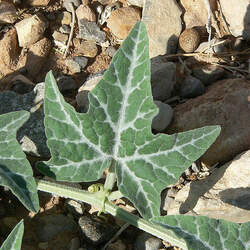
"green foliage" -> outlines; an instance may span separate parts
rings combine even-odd
[[[15,227],[4,242],[1,247],[0,250],[20,250],[21,248],[22,239],[24,231],[24,225],[22,219]]]
[[[58,180],[74,182],[93,181],[99,179],[102,175],[104,170],[113,162],[117,176],[118,186],[121,193],[132,201],[143,217],[148,218],[160,215],[160,193],[167,186],[176,182],[178,178],[192,162],[199,158],[215,140],[221,129],[217,126],[212,126],[172,135],[161,134],[153,135],[151,131],[152,120],[158,111],[152,97],[150,81],[150,62],[148,52],[148,42],[145,25],[139,22],[135,26],[114,57],[110,66],[103,78],[89,95],[90,107],[88,113],[84,114],[77,113],[72,106],[66,103],[59,91],[55,80],[51,72],[46,76],[45,99],[45,120],[46,134],[52,157],[48,162],[39,163],[38,168],[41,172]]]
[[[161,217],[156,217],[151,220],[156,222],[167,228],[172,230],[186,241],[189,250],[195,250],[199,249],[206,250],[214,249],[218,250],[220,249],[231,250],[250,250],[250,222],[244,223],[240,225],[229,221],[212,219],[205,216],[200,216],[196,217],[194,216],[174,215],[169,216]]]
[[[27,121],[29,117],[29,113],[26,111],[19,111],[6,114],[0,115],[0,184],[9,188],[17,197],[23,204],[25,207],[31,211],[36,212],[39,210],[39,203],[37,194],[36,185],[35,181],[33,177],[33,172],[31,167],[28,161],[19,144],[16,139],[16,133],[19,128]]]

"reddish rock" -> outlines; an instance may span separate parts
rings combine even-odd
[[[3,38],[0,42],[0,75],[5,75],[14,71],[18,59],[20,47],[19,49],[18,45],[17,34],[15,28],[13,28],[5,34]]]
[[[202,161],[209,167],[218,162],[226,162],[230,160],[238,154],[250,148],[250,80],[238,79],[227,79],[225,80],[219,81],[210,86],[205,94],[194,99],[187,100],[187,102],[177,106],[174,110],[174,117],[173,121],[166,132],[170,134],[194,129],[209,125],[220,125],[222,129],[221,133],[215,142],[201,158]]]

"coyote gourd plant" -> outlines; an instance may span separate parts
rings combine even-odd
[[[88,190],[79,190],[54,182],[34,179],[31,168],[16,140],[16,131],[29,118],[29,113],[25,111],[14,112],[0,116],[0,184],[8,187],[19,199],[27,209],[36,213],[39,209],[37,189],[43,191],[89,203],[100,209],[101,212],[107,212],[124,220],[131,224],[184,249],[250,249],[250,223],[238,224],[221,220],[216,220],[202,216],[198,217],[181,215],[171,216],[161,216],[160,211],[161,200],[160,195],[163,189],[177,181],[179,176],[197,159],[204,153],[215,140],[220,131],[220,126],[210,126],[172,135],[162,134],[151,134],[151,121],[158,111],[153,101],[150,83],[150,62],[148,54],[148,42],[145,26],[142,22],[138,22],[134,27],[114,57],[110,66],[99,83],[89,94],[89,110],[86,114],[77,113],[72,106],[66,103],[59,91],[55,80],[51,72],[47,74],[45,84],[44,108],[47,143],[51,153],[51,159],[46,162],[39,162],[36,167],[45,175],[53,178],[57,181],[80,182],[88,182],[100,179],[105,169],[109,169],[104,186],[90,186]],[[15,228],[3,244],[1,249],[20,249],[22,235],[24,230],[22,220]],[[120,197],[126,197],[133,203],[142,217],[134,215],[114,205],[111,201]]]

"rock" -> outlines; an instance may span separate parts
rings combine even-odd
[[[28,50],[27,53],[25,53],[19,58],[18,67],[19,68],[25,67],[29,75],[36,79],[37,76],[38,78],[39,73],[42,69],[46,61],[48,56],[50,53],[52,46],[51,42],[48,38],[44,38],[31,45]]]
[[[68,212],[74,216],[78,216],[83,215],[84,209],[84,205],[81,203],[77,201],[69,199],[67,199],[64,204],[65,208]]]
[[[63,6],[65,7],[68,12],[72,12],[71,11],[70,3],[72,3],[74,8],[77,8],[80,4],[80,0],[64,0]]]
[[[179,6],[175,0],[169,1],[161,0],[155,1],[151,0],[147,0],[143,10],[143,18],[142,18],[146,25],[149,39],[149,52],[150,58],[170,53],[174,53],[176,50],[178,42],[178,38],[180,34],[182,29],[181,16],[182,12]]]
[[[127,248],[125,244],[120,240],[118,240],[113,243],[109,244],[109,247],[108,245],[107,250],[126,250]]]
[[[21,110],[25,110],[30,111],[31,115],[28,121],[18,130],[17,137],[18,140],[21,145],[23,151],[27,153],[35,156],[48,158],[50,155],[49,150],[46,144],[46,138],[44,130],[44,123],[43,125],[44,116],[43,112],[42,105],[44,94],[44,82],[36,85],[32,92],[23,95],[19,95],[12,91],[5,91],[0,94],[0,114],[4,114],[9,112]]]
[[[152,123],[152,128],[160,132],[166,129],[171,122],[173,117],[173,110],[171,106],[160,101],[154,101],[154,102],[157,106],[159,109],[159,113],[153,118]]]
[[[192,28],[188,29],[185,29],[181,34],[179,38],[179,46],[184,52],[189,53],[194,52],[198,47],[200,43],[200,37],[199,33],[196,29]]]
[[[171,205],[168,211],[168,215],[179,213],[183,214],[202,215],[218,219],[223,219],[238,223],[242,223],[250,221],[250,179],[246,177],[250,175],[250,149],[234,158],[233,160],[214,170],[211,175],[202,180],[189,183],[182,188],[177,194],[174,201]]]
[[[76,101],[79,108],[79,112],[84,113],[86,113],[88,110],[89,106],[88,91],[80,91],[76,96]]]
[[[28,2],[26,3],[32,6],[37,7],[47,6],[50,2],[50,0],[29,0],[25,2]]]
[[[117,50],[115,50],[117,49],[112,46],[109,46],[106,50],[105,52],[108,56],[113,57]]]
[[[189,75],[190,76],[187,76],[181,85],[180,90],[180,96],[184,98],[193,98],[203,94],[205,92],[205,88],[202,82],[198,79],[194,77]]]
[[[249,98],[250,94],[250,80],[238,79],[227,79],[215,83],[209,86],[205,94],[194,99],[189,100],[183,104],[178,105],[174,109],[174,119],[166,131],[169,135],[181,131],[185,131],[209,125],[220,125],[222,129],[220,134],[213,145],[211,146],[201,158],[201,161],[209,167],[212,166],[218,162],[226,162],[230,160],[236,155],[250,148],[250,118],[249,114],[250,110]]]
[[[76,85],[76,84],[73,78],[69,76],[63,75],[64,76],[60,76],[56,78],[57,83],[58,87],[61,92],[69,91],[73,91],[75,89]]]
[[[137,250],[156,250],[160,249],[163,245],[161,240],[145,232],[143,232],[138,236],[134,245],[134,249]]]
[[[59,28],[59,32],[63,33],[64,34],[70,34],[70,31],[71,29],[69,25],[64,24]]]
[[[46,28],[46,23],[43,16],[41,14],[33,15],[32,17],[24,19],[16,24],[15,27],[17,31],[19,46],[22,47],[27,47],[35,43],[41,39]]]
[[[85,68],[87,66],[88,60],[86,57],[80,56],[75,56],[73,59],[76,63],[80,65],[81,69],[81,70]]]
[[[73,41],[75,48],[75,53],[78,55],[80,55],[93,58],[94,57],[97,55],[98,51],[98,49],[95,42],[90,40],[88,41],[81,41],[78,39],[74,39]]]
[[[41,216],[37,218],[35,216],[34,220],[35,226],[35,230],[39,240],[44,242],[45,241],[49,241],[55,237],[55,236],[59,235],[64,232],[70,231],[72,232],[76,232],[78,231],[78,227],[74,220],[64,215],[60,214],[46,214],[43,216]]]
[[[250,40],[250,5],[249,0],[240,0],[236,6],[234,0],[221,0],[220,2],[223,14],[225,18],[227,23],[229,24],[229,28],[233,36],[237,37],[242,35],[244,39],[249,40]]]
[[[143,7],[144,1],[145,0],[128,0],[128,2],[132,5],[140,7]]]
[[[79,89],[78,92],[85,91],[91,91],[99,82],[103,77],[104,73],[99,73],[88,77],[84,83]]]
[[[13,24],[17,19],[16,9],[14,5],[13,4],[6,1],[1,1],[0,4],[0,24],[3,23],[8,23]]]
[[[83,216],[81,216],[78,223],[81,229],[82,234],[83,238],[95,246],[108,241],[114,234],[117,230],[118,228],[113,225],[96,220],[95,221],[92,217]]]
[[[154,98],[154,100],[157,100],[164,101],[170,97],[173,89],[176,82],[176,66],[174,63],[170,62],[164,62],[157,60],[152,60],[151,63],[151,76],[152,94]]]
[[[106,36],[105,32],[101,31],[100,29],[95,22],[90,22],[84,19],[82,19],[78,21],[79,27],[79,38],[85,39],[86,40],[90,40],[94,41],[98,43],[104,43],[106,40]]]
[[[13,78],[11,84],[10,82],[11,87],[10,90],[15,92],[19,94],[23,94],[28,93],[32,91],[35,85],[33,82],[32,82],[27,78],[22,75],[19,74]]]
[[[218,66],[214,65],[204,65],[206,66],[201,66],[193,68],[192,71],[194,76],[200,80],[201,80],[204,85],[206,85],[206,86],[211,84],[218,80],[219,80],[223,77],[225,73],[224,69]]]
[[[17,61],[18,63],[18,58],[20,49],[18,46],[17,34],[15,28],[9,30],[0,41],[0,72],[2,76],[14,71],[16,67]]]
[[[141,19],[141,14],[139,9],[132,7],[122,7],[124,8],[119,8],[111,12],[110,16],[107,20],[107,26],[110,30],[112,34],[113,34],[119,39],[123,40],[126,38],[130,31],[136,23],[137,22]]]
[[[72,17],[71,19],[71,14],[69,13],[70,12],[64,11],[60,13],[58,17],[59,18],[58,20],[61,24],[62,25],[70,25],[71,23]]]
[[[69,250],[78,250],[80,246],[80,241],[78,237],[76,237],[72,239],[70,243],[70,247]]]
[[[68,35],[66,34],[60,33],[62,32],[54,31],[52,35],[52,36],[55,40],[60,42],[66,45],[68,40]]]
[[[66,59],[65,61],[65,65],[67,66],[69,70],[72,74],[79,73],[81,72],[81,66],[76,62],[72,59]]]
[[[85,19],[88,21],[92,22],[96,22],[96,18],[95,14],[92,10],[88,5],[81,5],[77,8],[76,13],[76,15],[78,20]]]
[[[189,0],[180,0],[181,5],[182,5],[185,10],[184,16],[184,20],[186,27],[187,28],[191,28],[197,26],[205,26],[207,22],[208,15],[206,7],[204,0],[195,0],[197,1]]]

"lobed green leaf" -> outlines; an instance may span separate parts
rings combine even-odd
[[[11,112],[0,116],[0,184],[9,188],[17,197],[29,211],[38,212],[39,208],[39,202],[38,198],[36,185],[35,181],[33,177],[33,172],[31,167],[28,161],[19,144],[16,139],[16,133],[19,128],[28,120],[29,116],[29,112],[25,111],[19,111],[15,112]]]
[[[24,231],[24,227],[23,220],[21,220],[15,227],[4,242],[1,247],[0,250],[20,250],[21,248],[22,239]]]
[[[159,134],[154,136],[151,131],[152,118],[157,114],[158,110],[153,101],[150,82],[150,62],[148,52],[148,40],[145,25],[139,21],[134,27],[114,57],[110,66],[99,83],[89,94],[89,111],[85,114],[79,114],[68,104],[64,100],[58,89],[56,82],[51,72],[46,75],[45,100],[45,125],[47,138],[52,157],[48,162],[41,162],[37,166],[41,172],[58,180],[76,182],[98,180],[102,175],[104,170],[114,162],[118,185],[119,189],[124,196],[131,200],[139,211],[145,218],[160,215],[160,192],[168,185],[176,182],[181,173],[194,161],[200,157],[215,140],[221,129],[216,126],[207,127],[174,135]]]
[[[172,230],[179,236],[183,238],[186,242],[189,250],[198,250],[196,249],[209,250],[213,249],[216,250],[250,250],[250,222],[239,224],[223,220],[218,220],[202,216],[174,215],[170,216],[161,216],[152,218],[151,220],[167,228]]]

